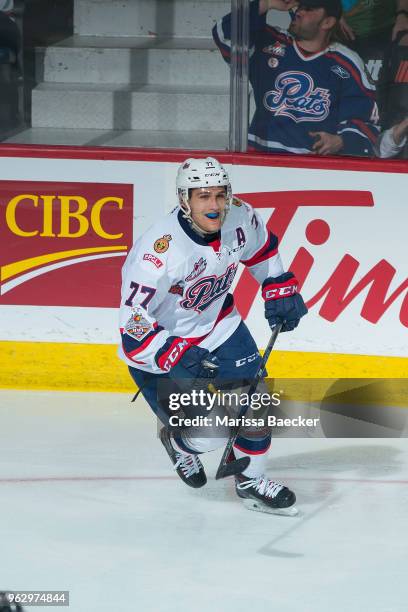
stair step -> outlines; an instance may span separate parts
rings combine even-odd
[[[3,141],[5,143],[37,144],[48,145],[99,146],[163,148],[178,148],[194,150],[226,150],[228,146],[228,132],[173,131],[131,130],[122,131],[118,130],[76,129],[40,128],[31,128],[22,131]]]
[[[147,49],[151,48],[172,49],[185,49],[210,50],[216,48],[212,36],[197,38],[191,37],[170,37],[140,36],[90,36],[74,35],[56,42],[54,46],[69,47],[123,48],[128,48]]]
[[[77,83],[41,83],[32,91],[32,127],[113,129],[120,130],[134,129],[138,130],[171,131],[227,131],[229,118],[229,88],[210,86],[203,87],[188,85],[181,92],[179,87],[143,85],[136,87],[123,86],[113,89],[110,84],[93,85]]]
[[[85,37],[75,36],[54,46],[37,50],[37,74],[47,82],[76,83],[98,83],[126,84],[133,83],[170,84],[183,86],[187,83],[194,85],[215,85],[224,86],[229,83],[229,69],[211,39],[202,39],[201,45],[190,39],[177,39],[156,41],[151,39],[141,38],[119,39],[115,37]],[[123,45],[128,40],[128,46]],[[184,45],[180,46],[182,40]]]
[[[76,34],[100,36],[145,36],[154,35],[162,37],[208,37],[215,22],[230,11],[230,0],[79,0],[75,0],[74,9],[74,30]]]

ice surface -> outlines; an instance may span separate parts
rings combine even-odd
[[[70,612],[89,612],[133,610],[147,612],[274,612],[401,612],[407,610],[408,592],[407,512],[408,500],[408,439],[371,440],[275,439],[269,455],[269,475],[288,484],[297,493],[300,515],[292,518],[249,512],[236,497],[231,480],[215,481],[214,476],[221,452],[203,457],[210,482],[201,490],[188,489],[172,472],[170,462],[156,436],[156,422],[142,398],[132,405],[126,394],[109,394],[1,391],[0,396],[1,435],[0,440],[0,543],[1,557],[0,590],[70,590]]]

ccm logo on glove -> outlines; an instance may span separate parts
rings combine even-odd
[[[169,341],[163,348],[162,353],[157,356],[157,363],[160,368],[168,372],[180,359],[183,354],[191,345],[187,339],[170,337]]]
[[[215,355],[211,355],[209,351],[198,346],[193,345],[185,338],[170,336],[162,348],[157,352],[155,357],[157,365],[163,370],[169,373],[172,378],[177,379],[179,384],[181,379],[214,378],[217,374],[219,363]]]
[[[296,294],[298,289],[298,285],[297,281],[294,277],[292,280],[285,283],[280,284],[268,285],[263,289],[262,294],[264,300],[266,301],[278,299],[290,296]]]
[[[298,292],[298,281],[291,272],[287,272],[275,278],[270,277],[265,280],[262,286],[262,295],[265,301],[265,316],[272,330],[278,323],[283,323],[281,331],[291,331],[297,326],[301,318],[307,313],[307,309],[301,296]]]

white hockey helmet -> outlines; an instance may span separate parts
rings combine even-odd
[[[225,169],[215,158],[208,157],[198,159],[190,158],[183,162],[178,171],[176,181],[176,188],[180,206],[187,218],[191,221],[191,209],[189,203],[189,189],[224,186],[226,189],[226,195],[227,201],[223,219],[228,211],[232,200],[232,190],[228,175]]]

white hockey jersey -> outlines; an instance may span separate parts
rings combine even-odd
[[[232,335],[241,321],[230,290],[240,262],[246,266],[260,284],[268,277],[276,277],[284,272],[279,254],[277,237],[268,231],[262,219],[252,207],[235,198],[217,239],[210,242],[199,236],[191,227],[178,207],[151,227],[133,246],[122,269],[122,292],[120,312],[120,327],[122,342],[118,355],[130,366],[149,372],[161,374],[168,370],[168,363],[157,359],[156,355],[168,339],[175,341],[170,345],[176,350],[177,345],[195,344],[212,351]]]

